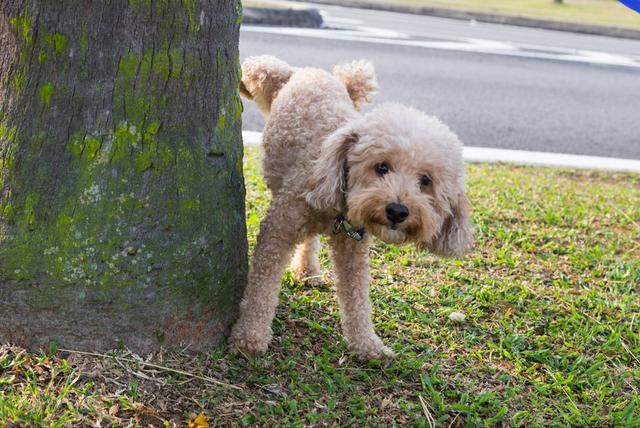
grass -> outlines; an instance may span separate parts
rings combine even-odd
[[[567,21],[636,28],[640,28],[640,14],[626,7],[615,0],[564,0],[564,4],[556,4],[551,0],[366,0],[375,3],[392,3],[451,8],[474,11],[483,12]]]
[[[251,359],[226,354],[223,347],[198,356],[180,352],[165,352],[142,359],[123,350],[104,358],[52,350],[35,355],[7,346],[0,348],[0,425],[39,426],[89,425],[172,426],[201,426],[195,416],[203,412],[211,425],[310,426],[640,426],[640,176],[503,165],[472,164],[468,168],[469,195],[475,207],[474,218],[478,237],[474,252],[462,260],[442,260],[408,247],[399,248],[378,243],[372,248],[374,318],[377,331],[398,355],[390,364],[360,363],[348,352],[339,332],[339,320],[325,251],[321,259],[327,274],[325,284],[314,289],[294,283],[290,275],[284,277],[281,303],[274,325],[274,342],[266,355]],[[248,225],[252,244],[269,199],[260,176],[256,148],[248,148],[246,159]],[[193,374],[188,376],[143,364],[148,359],[161,367],[173,367]],[[447,316],[454,310],[465,313],[466,321],[454,324]],[[236,389],[206,381],[211,377],[240,388]]]

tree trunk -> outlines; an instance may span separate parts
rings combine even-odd
[[[242,169],[241,104],[237,91],[239,81],[238,46],[241,0],[91,0],[1,0],[0,9],[0,340],[34,348],[55,340],[62,346],[100,350],[124,344],[139,352],[186,343],[199,350],[218,341],[233,317],[246,277],[246,239]]]

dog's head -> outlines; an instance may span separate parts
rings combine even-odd
[[[336,131],[324,141],[320,156],[315,163],[308,184],[307,202],[319,210],[333,209],[344,212],[354,226],[363,227],[387,243],[412,242],[433,252],[445,256],[460,256],[469,250],[473,241],[473,232],[469,217],[470,209],[464,187],[465,172],[461,144],[456,136],[441,122],[414,109],[397,104],[384,104],[373,111]]]

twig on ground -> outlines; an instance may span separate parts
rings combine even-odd
[[[611,207],[615,210],[620,214],[624,216],[627,220],[635,226],[639,233],[640,231],[640,225],[633,220],[627,213],[623,211],[614,204],[611,204]]]
[[[435,428],[435,421],[428,408],[427,404],[423,398],[421,394],[418,395],[423,411],[423,412],[429,424],[430,428]]]
[[[561,384],[558,380],[554,373],[548,369],[544,369],[546,370],[548,374],[550,374],[554,381],[556,383],[572,405],[574,409],[574,411],[578,411],[579,412],[578,408],[575,403],[571,397],[567,392],[564,385]]]
[[[456,415],[448,426],[448,428],[451,428],[455,422],[458,418],[460,414],[461,413],[456,413]]]
[[[192,373],[181,370],[166,367],[132,358],[126,358],[115,356],[111,356],[98,353],[73,350],[59,348],[59,351],[103,358],[108,359],[114,359],[119,362],[124,361],[138,364],[158,369],[163,371],[170,372],[194,378],[198,379],[221,386],[237,390],[242,392],[242,388],[238,386],[223,382],[213,378]]]
[[[640,363],[640,361],[636,356],[630,349],[624,341],[620,337],[620,342],[623,347],[633,358],[639,365]]]

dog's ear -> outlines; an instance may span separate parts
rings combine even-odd
[[[473,243],[473,228],[470,219],[471,208],[467,197],[463,189],[450,203],[450,211],[446,216],[440,233],[430,242],[426,243],[426,247],[432,252],[441,256],[448,257],[458,257],[464,255],[470,250]]]
[[[348,125],[339,129],[324,140],[319,157],[313,163],[307,183],[307,189],[306,200],[310,205],[319,210],[335,209],[339,211],[343,210],[345,203],[345,193],[347,189],[347,177],[348,173],[347,156],[350,149],[358,140],[358,134]]]

